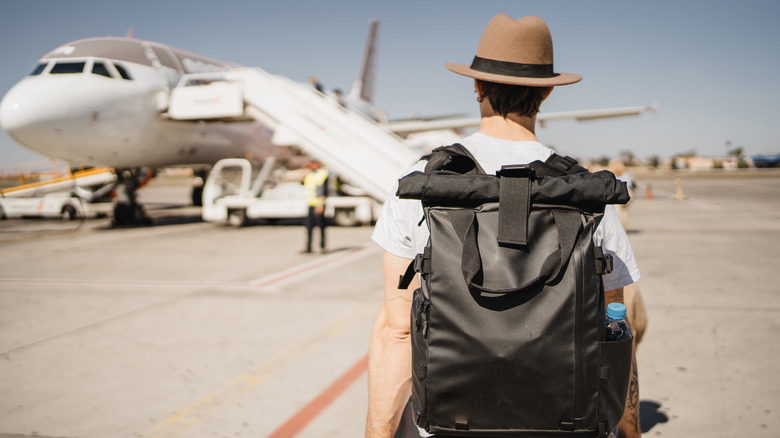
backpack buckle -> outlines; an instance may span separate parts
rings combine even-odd
[[[600,275],[603,275],[611,273],[613,269],[613,259],[611,255],[604,253],[601,247],[595,246],[594,245],[593,250],[596,273]]]
[[[425,270],[425,265],[424,254],[417,254],[415,258],[412,263],[414,264],[414,268],[417,273],[423,273]]]
[[[536,173],[534,169],[525,165],[516,165],[506,165],[502,166],[500,170],[496,172],[496,175],[500,177],[517,178],[527,178],[533,181],[536,177]]]

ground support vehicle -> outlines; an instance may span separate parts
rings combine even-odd
[[[260,167],[245,159],[223,159],[215,164],[203,188],[203,205],[202,216],[204,221],[228,223],[235,226],[245,225],[248,221],[258,219],[272,220],[281,219],[301,219],[307,217],[306,191],[301,182],[284,177],[290,173],[283,169],[274,170],[275,160],[269,157]],[[368,196],[333,195],[327,198],[325,216],[335,224],[343,226],[370,225],[375,221],[381,205]]]
[[[42,196],[34,197],[0,197],[0,218],[4,219],[11,218],[30,218],[34,217],[49,218],[55,218],[60,217],[65,220],[73,220],[78,218],[97,217],[107,217],[111,215],[113,208],[113,202],[101,202],[95,203],[87,202],[77,196],[66,193],[53,193]]]
[[[60,217],[67,220],[72,220],[77,218],[109,216],[113,210],[113,203],[110,198],[116,179],[113,169],[103,168],[94,168],[75,172],[68,176],[11,187],[0,190],[0,219],[13,218],[39,217],[44,218]]]

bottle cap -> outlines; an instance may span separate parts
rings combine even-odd
[[[619,303],[610,303],[607,307],[607,317],[614,320],[620,320],[625,319],[626,311],[626,305]]]

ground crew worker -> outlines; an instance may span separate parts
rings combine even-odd
[[[321,166],[321,162],[312,159],[306,166],[311,171],[304,176],[303,184],[307,192],[308,214],[306,219],[307,239],[307,245],[304,252],[308,253],[312,253],[312,236],[314,227],[319,227],[320,231],[320,246],[321,252],[325,252],[326,242],[325,234],[326,222],[324,214],[325,210],[325,204],[328,193],[329,172]]]

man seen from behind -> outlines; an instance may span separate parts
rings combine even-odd
[[[545,161],[554,151],[540,143],[535,136],[535,120],[540,106],[556,86],[572,84],[581,80],[580,75],[554,72],[551,36],[546,24],[541,18],[530,16],[515,20],[505,14],[499,14],[490,21],[483,33],[472,65],[447,63],[445,67],[458,74],[473,78],[481,115],[480,131],[459,141],[476,159],[486,173],[492,174],[506,164],[525,164],[538,160]],[[411,366],[410,315],[413,290],[419,287],[418,277],[406,291],[397,289],[398,280],[416,254],[422,252],[428,238],[428,228],[420,220],[424,215],[420,201],[404,200],[389,196],[372,237],[383,249],[384,301],[376,320],[369,347],[369,402],[366,437],[389,438],[394,435],[411,394]],[[623,288],[639,280],[639,272],[630,245],[613,206],[608,206],[593,240],[616,260],[614,272],[603,277],[607,303],[623,301]],[[624,415],[617,429],[617,437],[640,437],[638,380],[634,358],[632,365],[632,377]],[[421,161],[409,171],[423,171],[426,162]],[[423,430],[420,436],[429,436]]]

